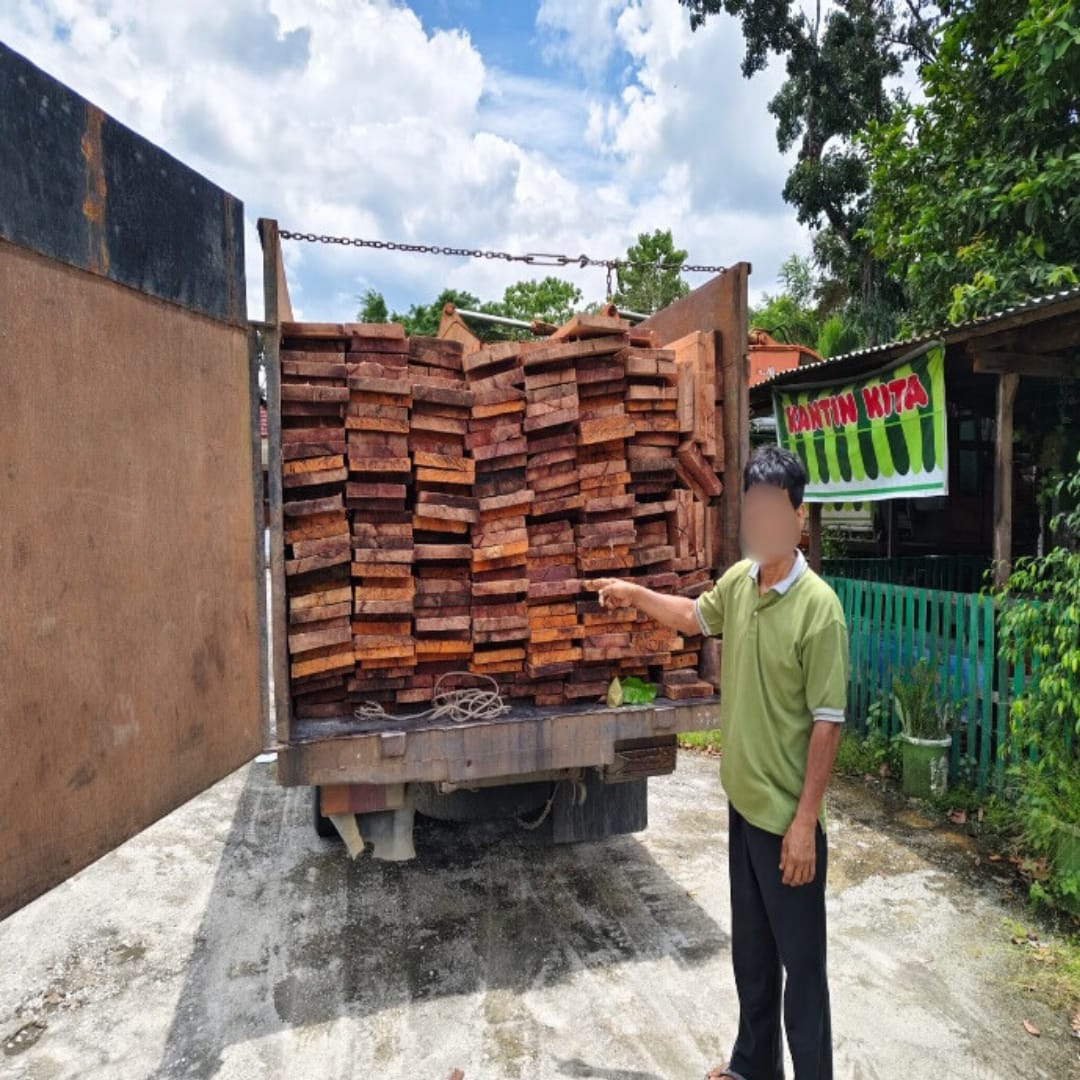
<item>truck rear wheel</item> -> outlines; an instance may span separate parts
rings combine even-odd
[[[448,822],[474,822],[496,820],[537,813],[544,807],[552,792],[552,782],[538,782],[456,791],[446,794],[441,794],[433,784],[418,784],[416,792],[416,812],[427,817]]]

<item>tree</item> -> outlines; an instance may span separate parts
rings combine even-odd
[[[389,312],[384,298],[381,293],[369,288],[361,297],[362,306],[358,314],[359,321],[370,323],[385,323],[391,321]]]
[[[814,257],[833,280],[832,291],[852,303],[863,332],[873,341],[891,336],[902,294],[876,264],[868,241],[861,232],[872,196],[865,154],[855,139],[871,122],[889,119],[902,97],[887,87],[908,60],[930,61],[936,49],[937,6],[924,0],[908,0],[903,5],[872,0],[836,0],[823,19],[820,0],[811,18],[796,0],[679,0],[690,12],[691,26],[696,29],[709,18],[723,12],[740,20],[747,49],[741,67],[747,79],[764,69],[771,54],[784,57],[787,77],[767,107],[776,120],[777,143],[782,153],[798,147],[797,158],[783,188],[784,199],[795,207],[799,221],[815,230]]]
[[[686,251],[675,248],[671,231],[657,229],[652,234],[640,233],[636,243],[629,246],[626,255],[626,264],[617,268],[617,288],[612,301],[621,309],[650,314],[668,305],[689,291],[689,287],[681,277],[680,270],[687,257]]]
[[[783,291],[775,295],[765,294],[761,305],[750,311],[750,326],[764,330],[777,340],[809,346],[825,358],[858,348],[864,343],[855,326],[839,311],[828,312],[822,301],[823,288],[810,260],[793,254],[782,265],[780,273]]]
[[[1080,252],[1080,15],[1076,4],[1050,0],[962,0],[951,5],[936,55],[920,69],[928,100],[922,105],[899,107],[892,117],[869,125],[864,144],[870,159],[874,201],[864,232],[877,257],[906,285],[910,300],[910,329],[921,329],[986,313],[1029,296],[1076,283]]]
[[[582,299],[582,292],[570,282],[549,275],[539,281],[525,280],[512,284],[506,288],[498,313],[506,317],[529,321],[538,320],[559,325],[569,320],[580,307]]]
[[[412,304],[406,312],[390,312],[382,294],[369,289],[361,298],[363,304],[357,316],[364,322],[401,322],[409,335],[433,336],[437,334],[444,306],[450,302],[457,308],[530,322],[537,320],[559,325],[570,318],[581,303],[582,295],[579,289],[571,283],[553,276],[538,280],[523,280],[507,286],[501,301],[482,301],[470,292],[446,288],[429,304]],[[482,340],[500,340],[528,333],[474,319],[470,329]]]

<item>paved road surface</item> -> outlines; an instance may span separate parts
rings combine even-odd
[[[353,863],[310,830],[308,793],[277,788],[269,764],[251,764],[0,925],[0,1078],[289,1077],[442,1080],[455,1065],[471,1080],[583,1077],[623,1080],[695,1080],[727,1050],[738,1018],[730,970],[724,805],[714,760],[683,753],[675,776],[652,781],[649,831],[603,844],[538,849],[517,827],[423,825],[414,864]],[[1063,1018],[1027,1000],[1006,982],[1012,973],[1004,911],[991,889],[964,872],[968,854],[920,831],[918,819],[885,822],[878,803],[855,787],[839,785],[832,797],[831,960],[838,1080],[1062,1078],[1080,1073]],[[1023,1034],[1024,1016],[1041,1024],[1042,1040]]]

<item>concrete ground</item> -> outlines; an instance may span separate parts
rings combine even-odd
[[[695,1080],[728,1049],[738,1021],[730,958],[724,803],[713,759],[682,753],[676,775],[652,781],[649,830],[601,844],[538,849],[517,827],[422,825],[416,863],[348,862],[340,847],[315,838],[307,792],[277,788],[271,765],[252,763],[0,925],[0,1077],[338,1077],[442,1080],[456,1066],[471,1080],[584,1077],[618,1080]],[[838,1080],[1061,1078],[1080,1075],[1077,1040],[1068,1038],[1065,1018],[1024,996],[1014,983],[1005,909],[993,881],[967,871],[972,855],[934,835],[913,815],[888,820],[874,795],[838,781],[831,794],[830,955]],[[1024,1033],[1024,1018],[1040,1025],[1041,1039]]]

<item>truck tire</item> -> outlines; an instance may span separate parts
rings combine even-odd
[[[426,817],[449,822],[474,822],[498,820],[520,816],[532,816],[543,808],[551,794],[552,782],[538,782],[458,791],[442,795],[433,784],[416,785],[416,812]]]
[[[320,837],[326,839],[340,840],[340,835],[332,821],[321,814],[320,800],[321,790],[318,786],[311,788],[313,795],[312,805],[313,809],[313,823],[316,834]]]

